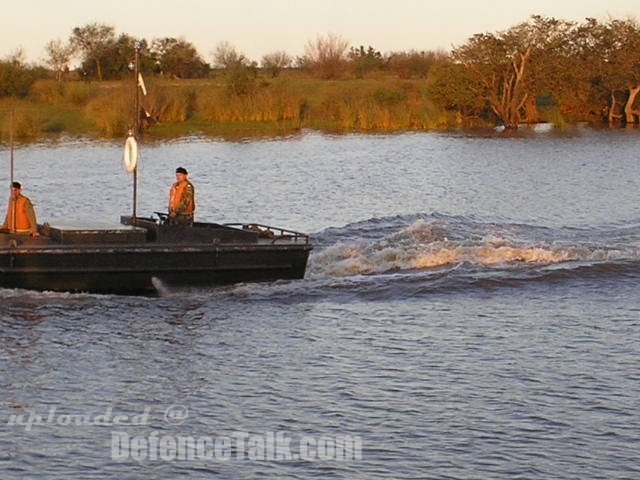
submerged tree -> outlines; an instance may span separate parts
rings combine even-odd
[[[568,114],[574,118],[593,118],[600,115],[610,122],[621,119],[634,124],[640,116],[640,108],[636,107],[637,98],[640,94],[640,27],[635,20],[610,20],[604,24],[590,18],[581,24],[533,15],[528,22],[516,26],[504,32],[474,35],[466,44],[454,49],[452,56],[456,64],[464,66],[468,88],[484,100],[506,128],[516,128],[521,121],[537,121],[537,105],[542,101],[554,106],[562,115]],[[440,93],[448,94],[440,84]]]
[[[468,74],[469,88],[482,98],[507,129],[517,128],[520,122],[534,122],[538,120],[537,99],[544,94],[552,96],[561,92],[566,93],[577,84],[577,78],[584,78],[584,72],[577,68],[574,61],[575,51],[570,47],[574,23],[533,15],[530,20],[502,32],[477,34],[470,38],[467,43],[453,50],[452,57],[457,64],[463,65]]]
[[[603,28],[599,29],[599,47],[603,55],[602,67],[606,72],[607,84],[610,90],[611,100],[609,117],[613,119],[616,100],[615,92],[622,91],[626,94],[623,111],[625,121],[630,124],[635,123],[640,115],[640,110],[634,107],[637,97],[640,92],[640,26],[635,20],[612,20]]]
[[[473,75],[472,89],[485,100],[506,128],[516,128],[521,120],[521,110],[525,103],[529,94],[525,85],[528,66],[532,51],[532,46],[513,45],[508,42],[508,37],[504,34],[493,34],[485,33],[475,35],[464,45],[453,51],[453,58],[467,68]]]

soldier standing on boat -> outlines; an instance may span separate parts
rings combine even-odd
[[[195,190],[193,185],[188,179],[188,173],[186,169],[179,166],[176,170],[176,181],[172,186],[170,192],[168,212],[169,210],[169,223],[180,225],[193,225],[195,206]]]
[[[11,195],[6,216],[4,222],[0,228],[0,230],[7,230],[12,233],[25,234],[29,234],[35,237],[39,236],[35,211],[30,199],[22,194],[22,185],[18,182],[12,182],[11,187]]]

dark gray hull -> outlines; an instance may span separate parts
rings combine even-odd
[[[204,224],[200,227],[169,227],[144,225],[145,230],[140,237],[140,228],[116,230],[42,230],[50,235],[40,239],[4,235],[0,248],[0,287],[30,289],[34,290],[131,294],[155,293],[158,283],[167,287],[202,286],[303,278],[311,246],[303,237],[287,235],[276,238],[262,238],[252,232],[223,226]],[[164,241],[173,236],[171,243]]]

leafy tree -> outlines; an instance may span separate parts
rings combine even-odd
[[[149,54],[146,40],[138,40],[126,34],[121,34],[118,38],[105,45],[98,58],[101,66],[103,79],[118,79],[125,78],[131,74],[132,65],[135,58],[135,49],[137,43],[139,50],[139,70],[143,72],[152,70],[152,61]],[[98,74],[95,70],[95,62],[92,60],[85,60],[81,65],[82,71],[91,75]]]
[[[556,108],[563,117],[567,115],[573,118],[586,118],[593,114],[593,86],[591,81],[593,77],[593,68],[596,56],[584,48],[592,42],[584,36],[580,25],[571,22],[538,16],[533,16],[528,24],[530,39],[535,48],[532,56],[530,74],[530,100],[534,106],[538,104]],[[535,121],[537,117],[528,111],[527,120]]]
[[[27,95],[32,85],[37,79],[46,77],[46,72],[41,68],[26,65],[23,58],[24,56],[22,50],[19,50],[13,54],[0,61],[0,96],[8,96],[23,97]]]
[[[351,47],[348,56],[354,73],[357,78],[363,78],[366,74],[376,70],[381,70],[384,66],[384,60],[382,54],[371,46],[366,49],[362,45],[357,48]]]
[[[567,83],[560,83],[571,76],[566,73],[573,71],[576,76],[580,75],[579,71],[568,66],[572,57],[570,46],[570,41],[573,27],[572,23],[533,15],[530,20],[502,32],[475,34],[463,45],[454,49],[452,53],[453,60],[464,66],[472,81],[468,87],[485,101],[489,107],[506,128],[516,128],[521,121],[537,121],[537,97],[544,92],[551,93],[566,89]]]
[[[603,112],[611,122],[622,117],[630,124],[640,118],[640,110],[634,106],[640,91],[640,27],[635,20],[610,20],[605,24],[589,18],[581,24],[533,15],[530,20],[503,32],[475,35],[465,44],[453,50],[454,61],[464,66],[469,79],[468,88],[482,98],[507,128],[515,128],[522,120],[533,121],[537,120],[537,103],[542,100],[557,106],[562,114],[568,114],[575,118],[588,118]]]
[[[515,51],[530,51],[530,57],[523,73],[522,90],[526,95],[526,99],[520,111],[521,120],[530,123],[539,121],[538,107],[538,98],[542,95],[555,99],[566,101],[575,95],[580,86],[580,80],[584,76],[579,64],[574,61],[574,49],[571,41],[575,24],[550,17],[543,17],[535,14],[528,21],[510,29],[503,34],[504,40]]]
[[[611,19],[606,24],[589,17],[584,23],[577,25],[571,33],[571,38],[565,44],[571,46],[564,58],[562,67],[558,72],[558,77],[562,79],[566,89],[575,92],[591,111],[598,112],[611,123],[622,118],[632,124],[640,113],[634,106],[640,87],[640,27],[636,21],[630,19],[624,20]]]
[[[600,65],[603,70],[606,84],[611,94],[612,103],[611,110],[615,110],[616,92],[623,91],[627,94],[623,109],[624,117],[627,123],[635,123],[640,113],[634,106],[637,97],[640,92],[640,25],[634,20],[613,20],[599,29],[599,42],[598,46],[603,59]]]
[[[277,77],[281,71],[281,70],[290,66],[292,62],[292,58],[284,51],[277,51],[264,55],[262,59],[262,68],[263,68],[271,73],[272,77]]]
[[[97,23],[93,23],[80,27],[75,27],[70,38],[70,42],[76,52],[81,52],[84,56],[85,61],[88,60],[95,62],[96,73],[99,80],[103,79],[101,60],[105,51],[115,40],[115,36],[114,27],[107,25]]]
[[[170,38],[164,38],[156,39],[152,42],[151,51],[152,56],[160,73],[165,74],[172,75],[179,78],[200,78],[206,76],[209,71],[209,65],[205,62],[197,51],[194,45],[183,39]]]
[[[254,92],[256,87],[257,71],[257,62],[250,62],[244,54],[238,52],[235,47],[228,42],[224,41],[219,43],[213,53],[214,65],[225,70],[227,89],[231,95],[242,96],[247,95]]]
[[[521,110],[527,100],[528,94],[525,83],[527,70],[532,51],[532,46],[514,45],[509,42],[508,35],[484,33],[474,35],[467,43],[453,51],[453,58],[464,66],[471,75],[473,82],[469,87],[478,95],[486,101],[488,105],[502,122],[506,128],[516,128],[521,120]]]
[[[476,82],[472,74],[465,66],[450,59],[444,59],[432,65],[427,86],[427,93],[429,97],[437,105],[446,110],[459,112],[465,118],[479,117],[484,118],[489,115],[487,101],[475,92],[474,86]]]

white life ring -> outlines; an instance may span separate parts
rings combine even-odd
[[[136,169],[138,157],[137,143],[134,136],[130,135],[126,140],[124,148],[124,165],[127,171],[128,172],[132,172]]]

